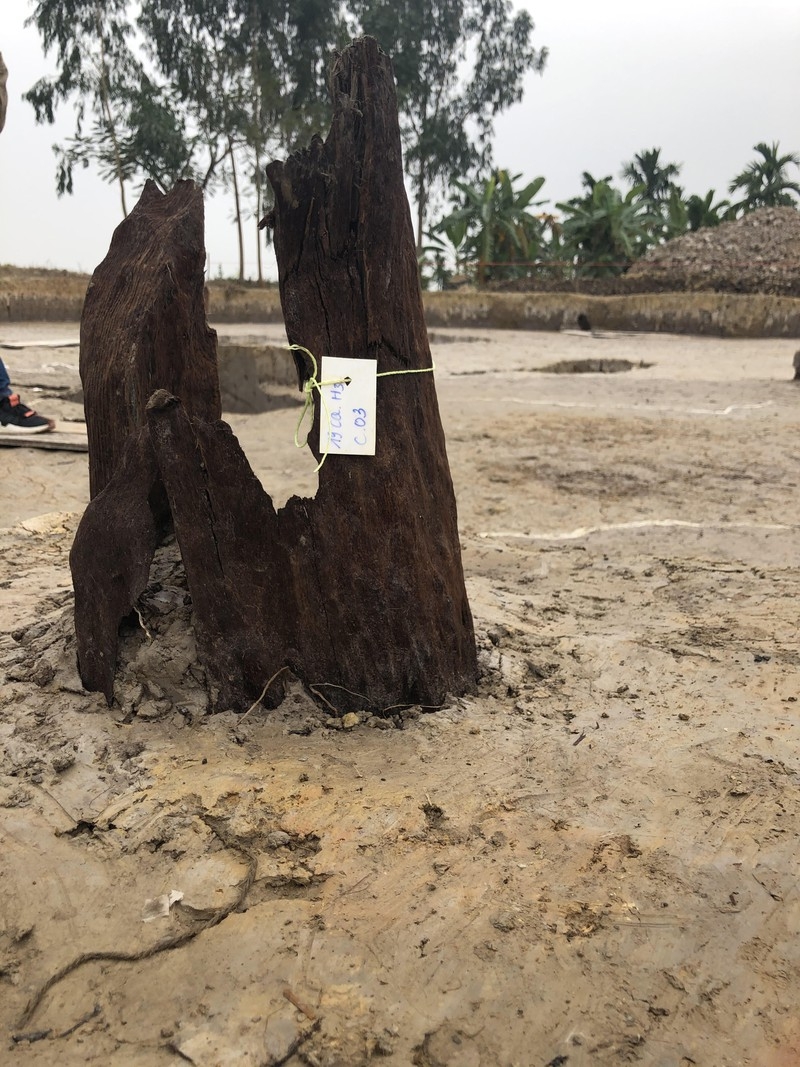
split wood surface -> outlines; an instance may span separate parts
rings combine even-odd
[[[84,684],[113,698],[118,628],[147,586],[150,562],[170,516],[187,571],[198,649],[219,707],[248,708],[274,674],[277,678],[262,700],[271,707],[281,700],[288,669],[340,710],[378,709],[404,703],[434,705],[474,687],[477,671],[472,619],[464,585],[455,502],[432,373],[378,378],[376,456],[330,456],[321,468],[316,498],[293,498],[277,513],[228,426],[220,420],[214,333],[207,328],[203,304],[202,197],[192,183],[181,183],[165,196],[149,184],[136,208],[114,235],[108,256],[95,273],[83,316],[81,363],[89,436],[92,499],[79,528],[71,558],[75,591],[79,665]],[[403,180],[396,98],[390,62],[372,38],[360,39],[335,58],[331,78],[335,115],[327,138],[267,169],[276,202],[271,213],[287,337],[317,355],[376,359],[378,372],[430,368],[431,358],[423,317],[412,228]],[[319,460],[319,404],[308,443]],[[300,382],[311,376],[307,356],[296,354]]]

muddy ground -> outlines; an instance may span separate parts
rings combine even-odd
[[[483,672],[480,691],[438,711],[364,720],[348,731],[297,686],[277,713],[206,714],[176,549],[163,549],[144,600],[143,625],[123,634],[118,707],[83,692],[74,669],[67,554],[87,488],[85,454],[2,449],[5,491],[0,536],[0,664],[5,672],[0,715],[0,1061],[11,1064],[360,1066],[375,1061],[427,1067],[575,1067],[616,1064],[788,1067],[800,1062],[800,894],[798,890],[798,635],[800,502],[797,459],[800,388],[789,379],[795,341],[730,341],[662,336],[478,333],[443,333],[433,348]],[[281,502],[292,492],[314,492],[313,460],[292,447],[297,398],[282,390],[271,412],[230,419],[264,485]],[[61,420],[81,417],[70,395],[77,348],[2,352],[25,396]],[[541,374],[534,368],[588,357],[650,364],[616,374]],[[0,338],[76,339],[77,326],[7,325]]]

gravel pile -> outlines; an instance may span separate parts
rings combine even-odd
[[[790,207],[759,209],[735,221],[683,235],[651,250],[631,267],[624,278],[630,291],[702,291],[778,294],[800,296],[800,211]]]

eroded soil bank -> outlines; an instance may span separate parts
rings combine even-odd
[[[575,327],[579,315],[586,316],[594,329],[670,333],[737,338],[781,337],[800,338],[800,297],[748,293],[706,292],[661,292],[603,296],[566,292],[509,293],[465,291],[427,292],[422,295],[428,327],[499,329],[550,331]],[[43,321],[79,321],[89,277],[60,271],[25,270],[0,265],[0,321],[5,323]],[[283,323],[277,286],[266,288],[212,280],[209,285],[209,316],[217,323]]]
[[[465,567],[484,671],[479,695],[430,713],[414,708],[361,718],[349,730],[301,688],[275,713],[205,715],[180,567],[166,549],[144,602],[143,624],[125,632],[119,707],[83,693],[73,666],[67,555],[85,488],[85,457],[12,448],[3,452],[7,484],[18,487],[3,515],[0,650],[4,675],[0,716],[0,1022],[4,1062],[35,1064],[359,1065],[374,1062],[491,1067],[618,1064],[786,1067],[800,1060],[800,902],[796,874],[798,838],[798,504],[796,450],[800,389],[791,383],[791,342],[453,331],[435,350],[437,381],[458,501]],[[262,482],[278,498],[314,490],[313,461],[291,445],[298,407],[287,389],[284,407],[229,418]],[[8,351],[13,371],[68,376],[76,349]],[[542,374],[536,367],[585,358],[628,360],[636,369],[618,374]],[[55,390],[49,400],[65,418],[72,410]],[[31,1015],[24,1009],[55,978]]]

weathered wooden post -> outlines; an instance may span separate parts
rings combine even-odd
[[[403,182],[396,99],[390,62],[373,39],[363,38],[338,55],[332,70],[334,117],[327,141],[315,137],[309,149],[267,169],[276,197],[272,215],[285,321],[290,340],[321,360],[330,356],[377,362],[376,442],[375,455],[337,455],[332,445],[320,450],[321,402],[316,403],[309,445],[322,465],[315,499],[293,498],[277,513],[227,426],[157,374],[150,382],[157,391],[147,403],[147,429],[137,431],[101,495],[89,506],[72,554],[77,597],[89,569],[87,557],[98,524],[118,505],[127,508],[131,485],[147,476],[133,472],[153,461],[166,493],[191,592],[199,653],[223,707],[244,708],[260,696],[266,683],[285,667],[340,709],[381,709],[412,703],[432,705],[473,688],[477,673],[472,621],[464,585],[454,499],[423,317],[410,215]],[[103,686],[85,670],[87,620],[77,614],[79,658],[83,679],[110,694],[107,660]],[[137,533],[134,580],[117,582],[119,603],[137,586],[148,532]],[[296,356],[301,379],[307,386],[314,372],[308,354]],[[283,680],[279,675],[263,699],[271,706],[280,701]]]
[[[147,181],[138,205],[114,232],[107,256],[94,272],[87,294],[81,321],[80,359],[89,445],[90,504],[82,520],[71,555],[76,601],[76,627],[81,675],[88,689],[101,691],[112,700],[118,629],[145,589],[160,529],[169,513],[146,422],[146,402],[158,387],[177,392],[190,412],[209,421],[221,417],[216,362],[216,335],[206,323],[203,299],[205,255],[203,195],[193,182],[183,181],[165,195]]]

